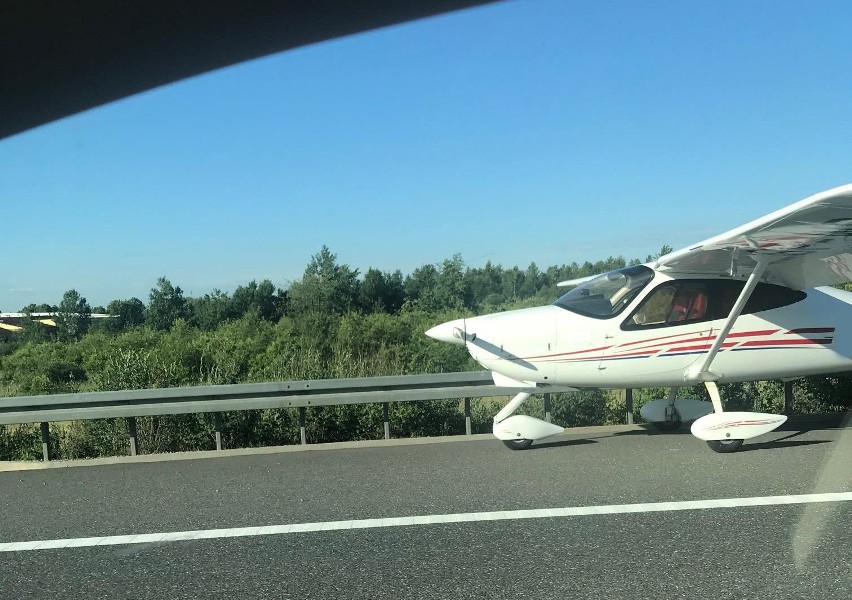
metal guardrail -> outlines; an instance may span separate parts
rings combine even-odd
[[[0,425],[7,424],[96,419],[122,417],[236,411],[257,409],[284,408],[428,400],[513,394],[518,390],[495,386],[488,371],[422,375],[337,379],[151,389],[0,398]]]
[[[222,450],[222,413],[245,410],[298,408],[301,444],[306,444],[305,416],[307,407],[358,404],[383,404],[384,438],[390,438],[388,403],[448,399],[464,399],[466,434],[471,435],[471,399],[492,396],[512,396],[525,388],[495,387],[490,371],[416,375],[314,380],[152,389],[12,397],[0,398],[0,425],[40,423],[44,461],[49,461],[49,422],[119,418],[127,418],[130,454],[137,455],[136,417],[198,413],[213,413],[216,448]],[[633,389],[627,389],[625,393],[626,423],[633,423]],[[785,414],[793,414],[792,382],[784,383]],[[551,393],[543,393],[545,417],[549,422],[552,410]],[[570,389],[547,389],[551,392],[566,391]]]
[[[489,371],[421,375],[335,379],[133,390],[0,398],[0,425],[32,423],[40,423],[44,460],[49,460],[49,422],[127,417],[130,436],[130,449],[132,456],[137,453],[135,417],[197,413],[215,413],[216,449],[222,449],[221,435],[222,429],[221,413],[246,410],[298,408],[302,445],[307,443],[305,431],[305,411],[306,407],[357,404],[383,403],[385,437],[390,438],[388,403],[460,398],[465,398],[466,433],[471,434],[470,398],[513,395],[522,389],[495,386]]]

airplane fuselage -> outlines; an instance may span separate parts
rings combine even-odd
[[[669,432],[689,420],[691,433],[719,453],[735,452],[743,442],[777,429],[787,420],[786,415],[725,410],[717,383],[779,379],[852,371],[852,293],[819,286],[852,283],[852,184],[819,193],[745,225],[643,264],[635,264],[603,274],[560,282],[573,288],[549,306],[505,312],[442,323],[425,332],[436,340],[464,345],[475,360],[493,373],[495,384],[520,390],[494,417],[494,435],[512,449],[525,449],[533,442],[562,432],[562,428],[541,419],[513,413],[533,394],[549,389],[669,387],[668,399],[654,399],[641,405],[642,418]],[[703,384],[711,402],[677,398],[679,386]]]
[[[657,272],[649,283],[616,315],[595,318],[554,305],[496,313],[457,321],[443,325],[463,330],[467,348],[474,359],[485,368],[517,381],[558,386],[618,388],[684,385],[684,372],[709,351],[723,324],[723,317],[712,318],[712,312],[693,320],[646,323],[641,311],[650,304],[652,294],[661,294],[667,284],[695,281],[697,287],[704,285],[711,297],[716,287],[713,280],[676,278]],[[830,288],[815,288],[800,292],[770,286],[763,293],[763,305],[784,304],[776,307],[741,315],[714,360],[712,370],[720,383],[797,377],[852,370],[852,293]]]

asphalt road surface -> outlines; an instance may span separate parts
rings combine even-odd
[[[852,590],[852,428],[813,424],[776,432],[745,445],[739,453],[719,456],[688,434],[657,435],[633,430],[567,436],[514,453],[495,440],[358,447],[192,460],[0,472],[0,543],[63,540],[72,545],[82,538],[270,526],[311,523],[310,532],[224,537],[214,531],[209,539],[0,552],[0,598],[249,598],[778,598],[850,599]],[[461,514],[492,520],[402,525],[379,521],[367,528],[320,530],[330,522],[434,515]],[[560,509],[568,507],[610,507],[599,514],[518,518],[527,509]],[[695,508],[682,502],[762,497],[763,505]],[[843,500],[779,504],[773,497],[843,492]],[[626,513],[619,505],[640,504]]]

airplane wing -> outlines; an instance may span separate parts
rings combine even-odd
[[[659,258],[652,266],[663,272],[712,275],[723,274],[741,275],[750,273],[756,263],[754,255],[759,253],[770,259],[764,277],[766,281],[795,289],[852,282],[852,183],[817,194],[730,231]]]
[[[580,284],[590,280],[598,276],[599,274],[594,275],[557,282],[557,287],[565,287],[576,286]]]

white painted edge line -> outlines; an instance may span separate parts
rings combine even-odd
[[[12,552],[102,546],[159,543],[193,540],[319,532],[359,529],[474,522],[641,513],[784,505],[823,503],[852,501],[852,492],[829,493],[664,502],[519,510],[428,515],[290,524],[233,528],[74,538],[0,543],[0,552]]]

